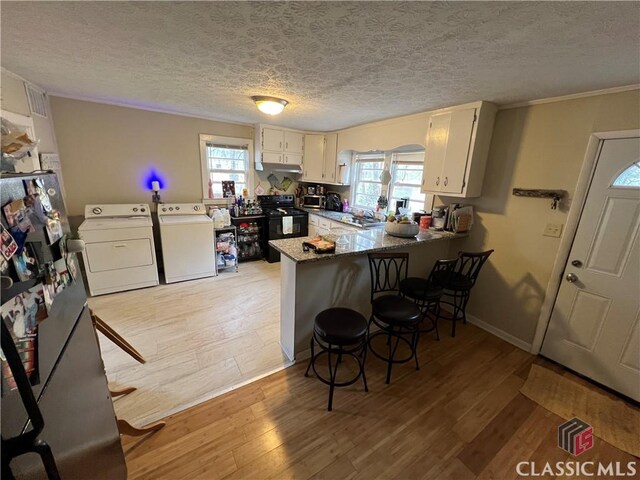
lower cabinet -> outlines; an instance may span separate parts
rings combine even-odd
[[[333,234],[339,235],[358,232],[359,228],[351,226],[341,222],[331,220],[325,217],[319,215],[309,214],[309,236]]]

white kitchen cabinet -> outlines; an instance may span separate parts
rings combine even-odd
[[[267,163],[283,163],[283,155],[282,153],[272,152],[266,152],[266,151],[262,153],[262,162]]]
[[[300,132],[285,130],[284,133],[284,152],[298,154],[302,155],[304,150],[304,134]]]
[[[301,167],[303,162],[304,146],[304,133],[301,132],[268,125],[256,125],[255,134],[255,154],[256,170],[264,170],[263,164],[280,164],[284,168],[295,167],[285,171],[302,171]]]
[[[291,154],[285,153],[283,157],[284,161],[285,164],[290,165],[302,165],[303,161],[303,155],[301,154]]]
[[[269,127],[262,127],[262,140],[261,142],[263,151],[267,151],[276,152],[280,153],[283,152],[284,132],[282,129],[273,128]]]
[[[496,110],[496,106],[487,102],[477,102],[475,103],[434,112],[429,116],[426,141],[423,182],[421,190],[426,193],[455,197],[480,197]]]
[[[327,184],[344,185],[348,184],[348,163],[344,159],[340,159],[337,150],[338,133],[324,135],[312,134],[305,135],[304,143],[305,147],[303,181],[310,182],[315,182]]]
[[[359,231],[359,227],[353,227],[342,222],[336,221],[320,215],[309,213],[309,232],[313,226],[314,232],[323,232],[322,234],[334,233],[337,234],[351,233]]]
[[[324,164],[324,148],[325,136],[320,134],[306,134],[304,141],[305,146],[304,159],[304,164],[302,180],[308,182],[323,182]]]
[[[324,178],[327,183],[336,183],[337,159],[337,133],[325,135],[324,165]]]
[[[331,230],[332,223],[329,219],[324,217],[320,217],[318,225],[320,228],[328,231]]]

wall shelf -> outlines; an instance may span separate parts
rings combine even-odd
[[[527,189],[515,188],[511,191],[514,196],[518,196],[534,198],[548,198],[552,199],[551,209],[556,210],[560,202],[567,192],[563,190],[532,189]]]

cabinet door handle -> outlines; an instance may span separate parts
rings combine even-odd
[[[285,148],[288,149],[288,142],[285,142]]]
[[[437,186],[438,186],[440,181],[440,177],[437,177],[435,184]]]
[[[448,177],[445,177],[444,182],[444,186],[447,186],[448,182]]]
[[[282,148],[282,141],[279,142],[279,147]]]

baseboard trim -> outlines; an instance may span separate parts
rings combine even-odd
[[[485,322],[474,316],[467,313],[466,316],[468,322],[474,325],[523,350],[530,352],[532,347],[531,343],[528,343],[496,327]]]

